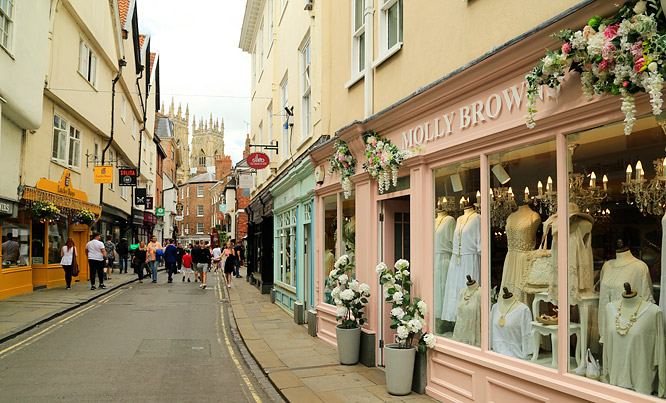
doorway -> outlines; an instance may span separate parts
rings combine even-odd
[[[303,234],[304,234],[303,243],[304,265],[304,279],[305,319],[305,323],[307,323],[307,313],[312,307],[312,276],[313,278],[311,259],[311,244],[310,240],[311,224],[305,224]]]

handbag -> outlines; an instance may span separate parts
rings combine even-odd
[[[79,270],[78,263],[76,257],[76,248],[74,247],[72,262],[72,276],[77,277],[79,274]]]
[[[552,251],[546,248],[547,230],[544,234],[540,245],[538,249],[528,252],[528,264],[521,288],[525,293],[535,293],[548,291],[553,272],[556,272],[556,268],[553,264],[552,259]]]

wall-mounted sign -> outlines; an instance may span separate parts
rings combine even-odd
[[[137,182],[136,178],[137,178],[138,174],[137,170],[133,168],[119,168],[119,186],[136,186]]]
[[[8,202],[1,200],[0,201],[0,214],[5,215],[12,215],[13,213],[13,209],[14,203],[12,202]]]
[[[183,209],[184,208],[182,202],[181,204],[180,202],[176,204],[176,212],[178,215],[182,215]]]
[[[164,207],[160,207],[156,208],[156,215],[159,216],[164,216],[165,212],[165,211]]]
[[[184,217],[182,216],[175,216],[175,221],[183,221]]]
[[[250,174],[243,174],[239,175],[239,187],[242,189],[250,189],[252,186],[252,175]]]
[[[146,188],[136,188],[135,191],[135,205],[146,205]]]
[[[264,153],[259,152],[255,152],[248,155],[247,160],[248,166],[255,169],[262,169],[268,166],[270,161],[268,156]]]
[[[109,183],[113,183],[113,165],[102,165],[100,166],[94,166],[94,183],[99,184]]]
[[[146,197],[145,200],[145,207],[148,211],[149,210],[153,208],[153,201],[154,201],[153,197]]]
[[[222,212],[218,212],[216,213],[217,215],[217,219],[220,221],[222,221],[224,217]]]
[[[219,206],[219,211],[222,212],[226,212],[226,204],[220,203]]]

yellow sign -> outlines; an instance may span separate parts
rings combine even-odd
[[[50,201],[60,208],[75,210],[81,210],[85,209],[99,216],[102,210],[100,206],[95,205],[88,203],[87,194],[83,191],[73,188],[71,184],[70,174],[70,170],[65,170],[59,182],[56,182],[43,178],[38,181],[35,188],[30,187],[26,187],[23,194],[23,198],[27,200],[40,201]]]
[[[113,183],[113,165],[105,165],[103,166],[94,166],[94,183],[98,184],[107,183]]]
[[[71,181],[69,169],[65,169],[59,182],[55,182],[44,178],[41,178],[37,183],[36,188],[42,190],[53,193],[70,198],[86,202],[88,201],[87,194],[83,191],[73,188]]]

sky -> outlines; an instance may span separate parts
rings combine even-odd
[[[207,122],[212,112],[214,119],[224,119],[225,154],[231,156],[234,164],[241,159],[247,132],[246,122],[250,122],[250,56],[238,47],[246,1],[242,0],[226,0],[222,1],[202,0],[137,0],[140,33],[151,35],[151,52],[159,52],[161,99],[167,112],[173,96],[177,113],[178,103],[182,103],[182,112],[185,113],[185,107],[189,102],[190,123],[194,114],[198,122],[202,116]]]

